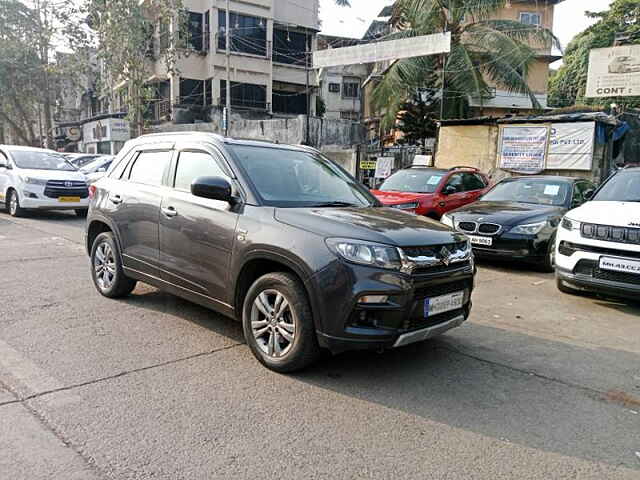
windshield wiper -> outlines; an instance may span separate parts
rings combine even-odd
[[[340,201],[332,201],[330,202],[324,202],[311,205],[311,207],[360,207],[363,205],[360,205],[352,203]]]

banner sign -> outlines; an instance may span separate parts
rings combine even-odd
[[[388,178],[391,174],[394,165],[395,159],[394,157],[379,157],[376,162],[376,168],[374,177],[384,179]]]
[[[546,169],[559,170],[581,170],[590,171],[592,168],[592,163],[595,141],[595,136],[596,122],[579,122],[575,123],[556,123],[551,125],[549,149]]]
[[[501,126],[501,141],[499,151],[499,164],[501,169],[512,171],[516,173],[529,174],[536,174],[540,173],[545,169],[547,145],[549,129],[547,126]]]
[[[320,50],[313,52],[313,68],[317,69],[335,66],[381,62],[413,57],[449,53],[451,48],[451,32],[441,33],[372,43],[348,47]]]
[[[361,160],[360,163],[360,169],[365,170],[375,170],[376,168],[376,161],[374,160]]]
[[[586,97],[604,98],[613,97],[640,96],[640,44],[597,49],[591,49],[586,92]]]

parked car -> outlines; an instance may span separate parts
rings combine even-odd
[[[596,189],[595,185],[586,179],[554,176],[530,176],[505,179],[496,185],[477,202],[444,215],[441,222],[468,235],[477,256],[523,260],[540,266],[543,271],[553,271],[555,252],[555,239],[557,228],[564,214],[570,209],[582,205]]]
[[[86,177],[89,184],[93,183],[104,176],[112,163],[115,156],[107,155],[96,158],[96,159],[79,169]]]
[[[424,218],[383,207],[372,194],[345,171],[313,149],[249,141],[239,141],[203,133],[144,135],[127,143],[104,178],[90,186],[91,198],[86,238],[93,279],[98,292],[107,297],[120,297],[130,293],[140,280],[242,321],[246,341],[257,359],[271,369],[286,372],[303,368],[315,360],[321,347],[336,353],[347,350],[392,348],[427,339],[462,324],[469,316],[474,278],[472,250],[465,236]]]
[[[378,190],[372,190],[373,194],[386,206],[408,211],[439,220],[444,213],[476,201],[488,189],[489,179],[477,169],[466,167],[456,167],[448,170],[423,167],[412,167],[407,169],[400,170],[389,177]]]
[[[76,168],[80,168],[92,162],[96,159],[102,156],[102,154],[94,154],[72,153],[65,153],[64,155],[70,163],[72,163]]]
[[[640,293],[640,168],[628,168],[617,172],[597,190],[591,201],[574,210],[568,212],[561,222],[557,237],[556,268],[558,288],[564,292],[588,291],[630,297],[638,300]]]
[[[23,216],[29,209],[50,210],[74,210],[78,216],[85,216],[88,208],[88,190],[85,177],[61,155],[54,151],[29,147],[0,145],[0,205],[4,206],[12,216]]]

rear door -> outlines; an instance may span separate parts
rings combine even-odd
[[[480,175],[473,173],[463,173],[463,183],[466,194],[465,202],[470,203],[475,202],[484,192],[487,185],[484,180]]]
[[[110,183],[106,202],[109,216],[115,223],[117,229],[125,267],[160,278],[159,259],[159,225],[160,207],[164,189],[163,182],[167,174],[173,151],[164,149],[137,150],[122,173],[120,178]]]
[[[233,185],[232,175],[218,151],[201,145],[188,145],[179,149],[172,167],[169,182],[169,186],[162,200],[160,218],[160,255],[163,279],[179,287],[227,304],[233,303],[229,297],[229,271],[238,215],[229,203],[193,196],[189,189],[194,179],[203,176],[223,177]]]

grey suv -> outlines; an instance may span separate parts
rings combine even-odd
[[[127,143],[104,177],[90,187],[90,205],[85,242],[91,258],[93,280],[99,292],[106,297],[121,297],[131,293],[139,280],[242,321],[246,341],[259,361],[280,373],[298,370],[314,361],[323,347],[335,353],[355,349],[386,349],[424,340],[460,325],[470,314],[475,265],[467,238],[432,220],[382,206],[369,191],[338,166],[311,148],[227,139],[212,134],[181,133],[144,136]]]

